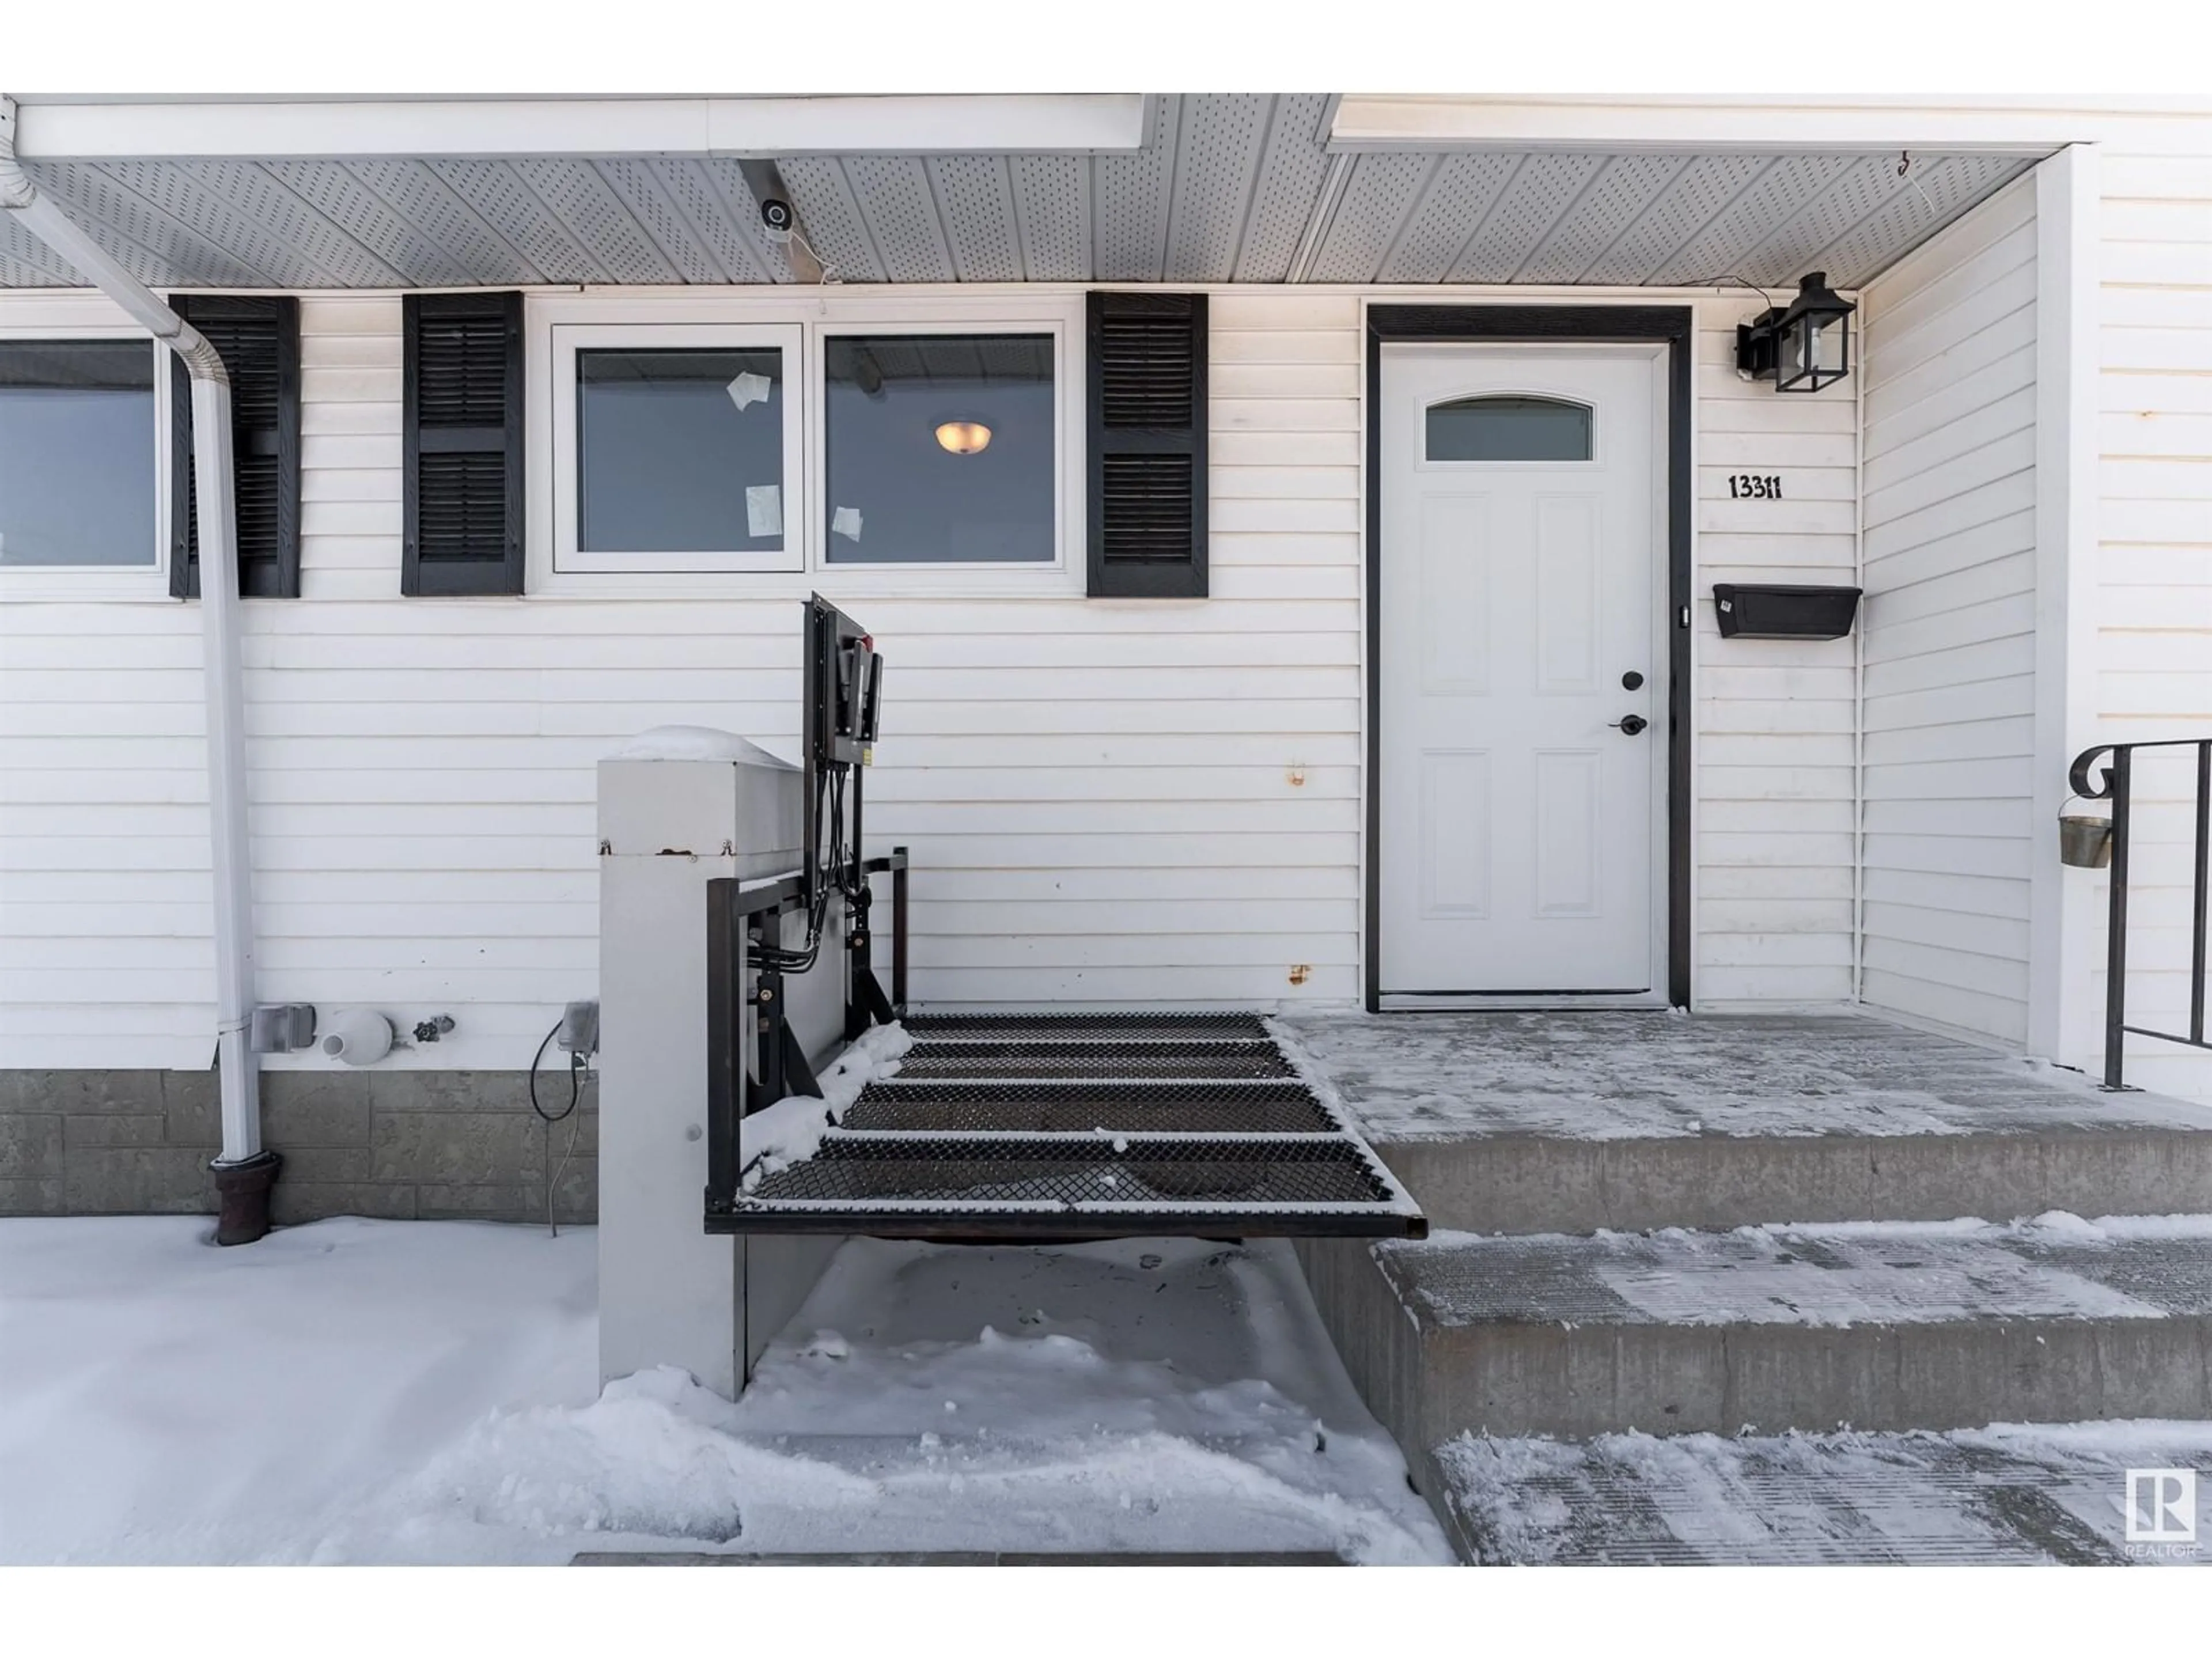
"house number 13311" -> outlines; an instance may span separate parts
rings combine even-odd
[[[1778,500],[1783,498],[1782,480],[1778,475],[1730,475],[1728,481],[1730,499]]]

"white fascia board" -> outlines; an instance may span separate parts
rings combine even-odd
[[[332,100],[206,101],[24,101],[19,113],[18,154],[26,160],[205,158],[301,159],[658,155],[759,156],[842,153],[1091,153],[1138,150],[1144,142],[1145,94],[1030,96],[966,95],[633,99]]]
[[[1874,150],[1904,148],[2042,156],[2070,143],[2192,128],[2201,136],[2212,112],[2212,98],[1874,96],[1796,100],[1786,104],[1750,96],[1497,97],[1346,94],[1341,99],[1329,131],[1330,150],[1424,150],[1491,149],[1572,150]]]

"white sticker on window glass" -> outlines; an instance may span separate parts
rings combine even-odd
[[[861,538],[862,516],[859,508],[842,506],[835,508],[830,526],[832,532],[856,543]]]
[[[753,404],[764,403],[769,399],[773,382],[764,374],[744,371],[727,383],[726,391],[736,408],[741,412]]]
[[[745,493],[749,536],[755,538],[779,537],[783,533],[780,485],[748,486]]]

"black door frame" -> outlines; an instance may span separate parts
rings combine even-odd
[[[1476,304],[1370,304],[1365,313],[1366,403],[1366,690],[1368,713],[1364,1005],[1370,1012],[1379,1012],[1381,775],[1381,504],[1382,346],[1389,343],[1661,342],[1668,347],[1668,592],[1671,618],[1667,721],[1667,995],[1669,1005],[1686,1008],[1691,997],[1691,813],[1692,783],[1689,682],[1691,674],[1693,482],[1691,462],[1693,313],[1687,306]]]

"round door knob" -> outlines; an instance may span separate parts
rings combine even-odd
[[[1647,728],[1649,721],[1640,715],[1631,714],[1614,722],[1608,724],[1627,735],[1633,736],[1640,733]]]

